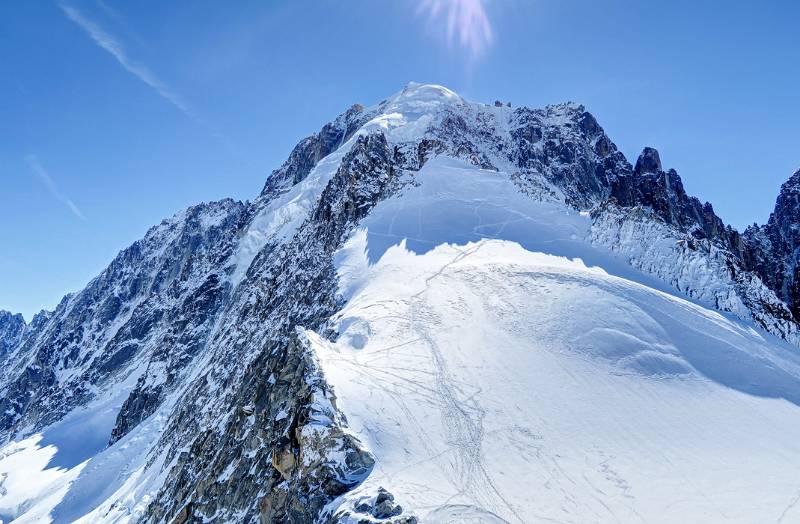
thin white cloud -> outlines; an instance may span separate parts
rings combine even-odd
[[[203,123],[199,117],[181,97],[162,81],[147,67],[132,60],[127,54],[123,45],[114,37],[96,23],[88,18],[75,7],[59,4],[62,10],[69,19],[83,29],[98,46],[112,55],[124,69],[152,88],[162,97],[196,122]]]
[[[471,60],[478,59],[486,53],[493,43],[493,29],[485,8],[484,0],[422,0],[417,11],[426,17],[430,25],[439,29],[444,28],[448,44],[457,46],[466,52]]]
[[[50,194],[57,200],[64,204],[74,215],[83,220],[87,220],[85,216],[75,203],[65,195],[61,193],[53,179],[34,154],[30,154],[25,157],[26,162],[32,171],[40,180],[44,185]]]
[[[109,5],[103,0],[95,0],[95,3],[99,10],[103,12],[107,17],[120,27],[123,28],[128,38],[132,38],[136,44],[143,47],[147,46],[146,42],[138,35],[120,12],[116,9]]]

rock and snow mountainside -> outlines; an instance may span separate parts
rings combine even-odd
[[[12,314],[6,311],[0,311],[0,359],[4,359],[5,355],[12,349],[17,346],[25,329],[25,325],[24,318],[19,314]]]
[[[796,481],[787,465],[800,459],[800,366],[796,272],[800,222],[800,172],[786,182],[768,224],[739,234],[717,218],[711,206],[687,195],[676,172],[663,170],[657,151],[647,148],[633,167],[582,105],[562,104],[534,110],[468,102],[442,86],[414,84],[370,108],[356,105],[297,146],[252,202],[223,201],[191,207],[148,231],[85,288],[30,321],[0,311],[0,519],[18,522],[258,522],[327,523],[779,521],[800,520]]]

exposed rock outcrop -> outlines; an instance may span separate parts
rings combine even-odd
[[[633,173],[620,176],[612,183],[611,195],[621,205],[625,207],[645,206],[651,209],[665,222],[676,226],[679,230],[690,233],[697,239],[709,239],[720,242],[735,254],[740,255],[742,248],[740,234],[727,225],[715,214],[711,203],[701,203],[700,200],[687,194],[675,169],[663,170],[658,152],[652,148],[645,148],[637,161]]]
[[[781,186],[774,210],[766,224],[762,226],[753,225],[744,232],[744,242],[747,247],[746,260],[748,267],[758,273],[768,286],[776,292],[780,298],[786,302],[791,310],[795,320],[800,320],[800,172],[799,169]]]

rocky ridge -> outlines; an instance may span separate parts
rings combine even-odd
[[[618,177],[612,185],[610,198],[592,210],[593,226],[591,236],[594,242],[625,255],[633,266],[657,276],[682,292],[742,318],[752,320],[768,331],[798,345],[797,317],[790,307],[791,289],[786,284],[791,265],[786,242],[777,242],[784,247],[776,250],[770,239],[780,237],[777,224],[789,224],[793,218],[775,211],[767,226],[750,228],[742,235],[715,214],[712,206],[686,194],[681,179],[673,169],[663,170],[658,152],[652,148],[645,148],[632,171]],[[776,209],[785,209],[785,197],[779,196]],[[783,226],[790,232],[792,226]]]

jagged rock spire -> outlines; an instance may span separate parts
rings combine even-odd
[[[650,173],[658,173],[662,171],[662,166],[659,154],[655,148],[649,147],[645,147],[637,160],[634,171],[638,175]]]
[[[765,225],[749,227],[745,233],[745,241],[749,247],[747,263],[777,295],[786,302],[791,310],[795,320],[800,319],[800,255],[798,249],[800,245],[800,232],[797,227],[800,222],[800,168],[781,186],[774,209]]]
[[[797,218],[796,215],[800,214],[800,169],[798,169],[788,180],[781,185],[780,191],[776,201],[775,211],[771,217],[770,221],[780,220],[781,216],[787,214],[794,215],[789,218]]]

